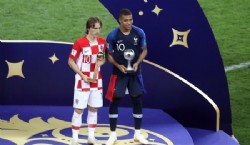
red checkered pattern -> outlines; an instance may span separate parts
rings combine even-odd
[[[85,76],[86,75],[90,77],[93,77],[95,66],[96,61],[97,59],[97,55],[99,51],[105,52],[106,46],[106,40],[100,37],[97,39],[97,43],[90,43],[86,36],[84,36],[76,41],[74,44],[69,57],[76,61],[76,63],[78,67],[82,72]],[[75,79],[75,89],[78,89],[84,91],[97,90],[101,90],[102,88],[102,76],[100,72],[100,67],[99,70],[97,77],[97,83],[85,83],[78,74],[76,74]]]

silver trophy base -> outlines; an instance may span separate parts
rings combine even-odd
[[[132,69],[130,70],[126,70],[127,73],[134,73],[136,72]]]

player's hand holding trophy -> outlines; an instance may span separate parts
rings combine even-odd
[[[126,49],[124,52],[124,57],[127,61],[127,65],[126,70],[127,73],[134,73],[135,71],[131,65],[131,61],[134,59],[135,55],[135,53],[133,49]]]
[[[96,62],[93,76],[90,82],[95,83],[97,83],[97,75],[99,71],[99,67],[103,64],[104,58],[104,54],[102,51],[98,52],[97,57],[97,58]]]

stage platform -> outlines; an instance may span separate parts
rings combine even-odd
[[[65,145],[70,144],[71,138],[71,121],[73,110],[73,108],[69,106],[18,106],[2,105],[0,108],[0,145]],[[192,128],[187,128],[183,126],[176,120],[166,113],[161,110],[155,109],[149,109],[145,108],[144,111],[142,130],[143,135],[148,139],[151,145],[229,145],[240,145],[232,139],[232,138],[222,131],[217,132]],[[133,124],[132,109],[128,108],[119,108],[118,129],[117,127],[118,139],[116,145],[137,145],[133,141]],[[109,136],[109,127],[108,108],[103,106],[98,113],[98,125],[96,131],[96,137],[99,141],[100,145],[104,145]],[[83,122],[80,133],[80,144],[85,145],[87,141],[87,134],[86,113],[83,114]]]

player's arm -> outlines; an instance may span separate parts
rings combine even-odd
[[[97,62],[96,62],[99,67],[103,65],[106,61],[106,58],[104,53],[104,56],[100,57],[97,57]]]
[[[140,42],[142,51],[141,52],[137,61],[134,63],[133,68],[136,72],[137,70],[139,65],[147,55],[148,52],[147,49],[146,36],[143,30],[137,27],[136,29],[138,32],[141,38]]]
[[[121,71],[124,73],[128,73],[126,71],[126,67],[123,65],[118,64],[114,59],[112,55],[112,52],[108,52],[107,54],[107,58],[110,63],[116,67]]]
[[[90,82],[90,80],[91,78],[83,74],[78,67],[75,61],[76,61],[79,56],[80,52],[81,52],[81,48],[77,40],[73,45],[73,47],[69,56],[68,63],[68,64],[72,70],[76,73],[86,82]]]
[[[142,48],[142,52],[140,54],[138,59],[136,63],[139,63],[137,64],[141,63],[146,56],[148,52],[146,47],[144,48]]]
[[[82,79],[86,82],[90,82],[90,78],[82,73],[79,69],[75,62],[72,58],[69,57],[68,62],[68,64],[73,71],[78,74],[79,74]]]
[[[133,64],[133,68],[136,72],[137,70],[139,65],[143,60],[146,56],[147,54],[147,48],[145,47],[146,48],[142,48],[142,52],[140,54],[138,60]]]

